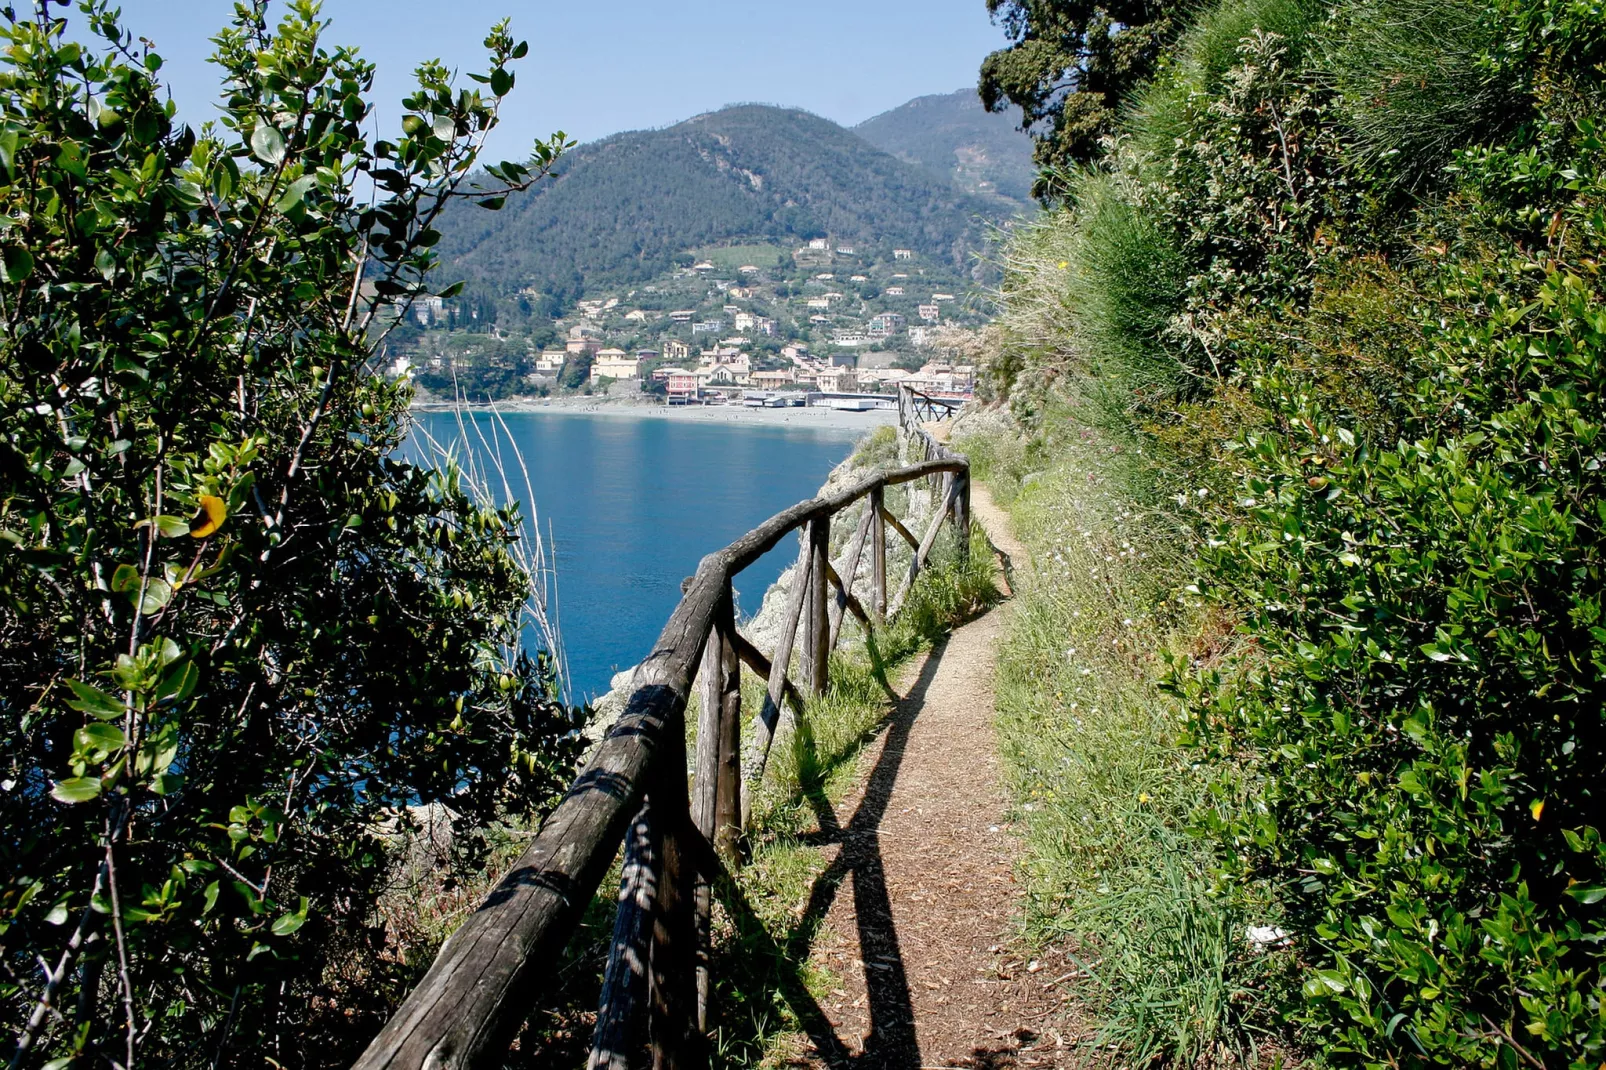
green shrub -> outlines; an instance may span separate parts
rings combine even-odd
[[[1569,243],[1539,257],[1516,246],[1444,267],[1411,365],[1418,377],[1398,442],[1371,441],[1300,376],[1274,371],[1259,386],[1278,428],[1247,437],[1243,513],[1203,562],[1212,595],[1243,609],[1253,648],[1228,674],[1213,670],[1176,681],[1195,701],[1194,738],[1219,760],[1254,770],[1261,779],[1257,812],[1212,818],[1243,870],[1282,882],[1310,964],[1306,1010],[1334,1060],[1369,1065],[1399,1060],[1516,1067],[1524,1052],[1548,1065],[1597,1065],[1605,1054],[1606,852],[1597,782],[1606,752],[1599,721],[1605,692],[1606,482],[1606,295],[1597,265],[1606,245],[1601,141],[1585,126],[1573,157],[1555,165],[1576,177],[1557,218],[1570,227]],[[1511,167],[1511,155],[1463,155],[1467,169]]]
[[[426,295],[434,212],[460,191],[522,50],[500,26],[488,36],[488,91],[455,91],[440,64],[421,65],[397,142],[374,141],[365,126],[375,69],[348,49],[327,47],[315,4],[297,3],[271,28],[265,3],[242,3],[215,42],[225,93],[222,122],[197,133],[182,125],[155,74],[162,60],[121,28],[105,4],[82,4],[93,45],[65,41],[66,21],[49,8],[1,10],[0,308],[0,1008],[9,1065],[261,1066],[268,1055],[295,1066],[347,1065],[417,969],[389,954],[376,911],[416,805],[448,802],[466,831],[542,809],[569,776],[579,745],[546,666],[522,652],[533,576],[517,549],[523,525],[516,507],[498,508],[450,464],[435,472],[402,460],[410,391],[374,375],[370,363],[398,301]]]

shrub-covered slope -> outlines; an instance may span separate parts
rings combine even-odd
[[[980,237],[979,216],[998,213],[994,203],[966,195],[938,176],[881,152],[836,124],[802,111],[746,104],[699,116],[666,129],[620,134],[575,150],[560,167],[557,179],[510,198],[500,214],[455,211],[445,222],[439,251],[449,266],[504,294],[529,286],[563,300],[601,286],[640,283],[669,270],[677,252],[744,239],[794,244],[824,236],[837,244],[912,248],[964,268]]]
[[[1601,943],[1606,936],[1606,860],[1597,772],[1606,760],[1605,482],[1606,162],[1598,124],[1606,113],[1606,15],[1598,3],[1533,0],[1229,0],[1194,20],[1096,168],[1065,178],[1074,205],[1020,234],[1009,250],[995,383],[1043,441],[1133,441],[1150,463],[1102,471],[1132,501],[1198,536],[1191,581],[1165,593],[1198,611],[1198,622],[1169,635],[1175,746],[1213,785],[1173,827],[1203,836],[1216,893],[1196,910],[1213,924],[1248,902],[1287,932],[1299,987],[1245,994],[1278,1014],[1199,1010],[1244,1048],[1267,1019],[1290,1023],[1282,1039],[1337,1065],[1598,1066],[1606,1052]],[[1120,998],[1146,971],[1104,976],[1110,1036],[1199,1059],[1173,1015]],[[1120,897],[1110,883],[1064,889],[1066,917],[1093,917]],[[1023,756],[1024,779],[1055,782],[1054,754]],[[1074,707],[1040,678],[1036,697],[1064,723]],[[1239,936],[1226,954],[1259,955]]]
[[[1017,119],[985,110],[975,89],[963,89],[953,93],[922,96],[853,127],[853,132],[883,151],[948,178],[968,193],[993,195],[1023,206],[1029,200],[1036,171],[1032,158],[1032,138],[1020,131]]]

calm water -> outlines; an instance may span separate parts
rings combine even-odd
[[[635,664],[648,652],[680,596],[680,582],[694,572],[699,560],[787,506],[813,496],[833,467],[848,456],[863,431],[550,413],[507,414],[504,418],[529,467],[543,530],[550,526],[556,545],[559,617],[577,700],[605,692],[615,671]],[[796,555],[795,542],[785,539],[778,548],[737,578],[739,611],[755,612],[766,590]],[[424,412],[417,417],[442,442],[457,438],[454,416]]]

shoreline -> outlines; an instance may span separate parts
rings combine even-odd
[[[503,413],[563,415],[634,419],[663,419],[722,424],[741,424],[864,433],[897,423],[897,412],[892,410],[846,411],[816,407],[786,408],[750,408],[743,406],[677,406],[581,397],[556,399],[518,399],[492,404],[467,402],[461,407],[471,412],[495,409]],[[425,402],[412,405],[412,412],[451,412],[458,407],[450,402]]]

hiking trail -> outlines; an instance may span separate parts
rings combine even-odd
[[[1068,1039],[1051,1028],[1064,1008],[1054,973],[1016,953],[1013,924],[1020,902],[1013,871],[1020,847],[1008,821],[1009,799],[994,733],[996,650],[1011,606],[1004,600],[966,624],[902,672],[886,727],[866,755],[867,774],[856,791],[821,819],[822,831],[837,834],[826,890],[826,914],[812,957],[841,983],[819,1001],[841,1046],[834,1053],[810,1052],[809,1063],[909,1070],[934,1066],[1050,1067],[1069,1054]],[[1028,556],[984,485],[972,489],[972,514],[1008,561],[1024,565]]]

